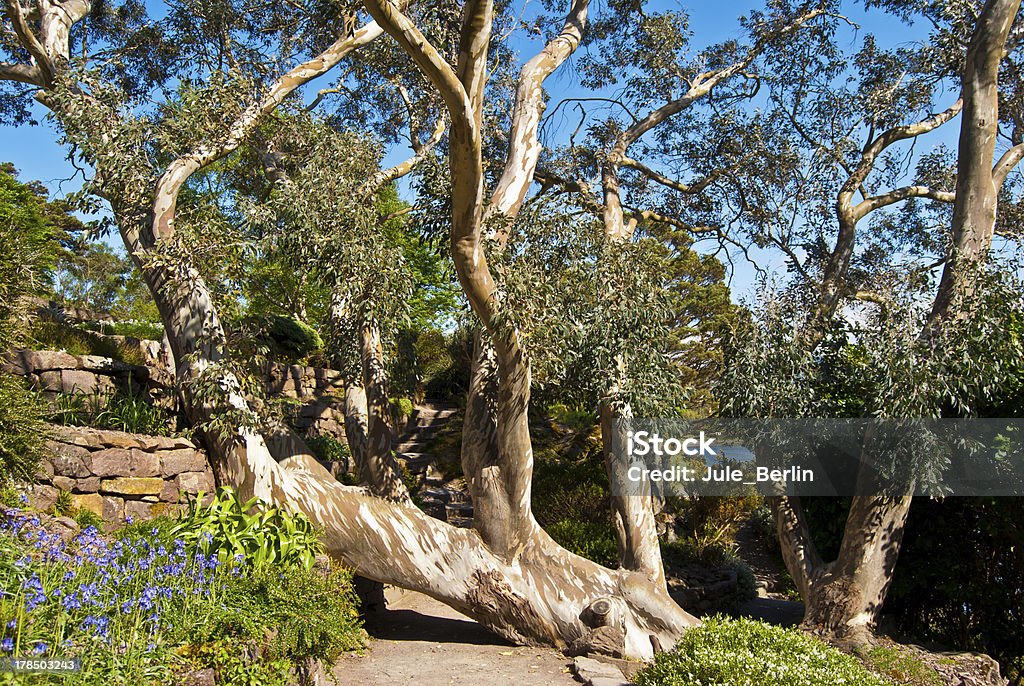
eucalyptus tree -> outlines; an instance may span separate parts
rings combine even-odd
[[[1021,155],[1015,60],[1019,48],[1013,25],[1020,3],[993,0],[982,5],[964,4],[955,12],[907,3],[888,3],[908,16],[931,12],[936,31],[927,44],[884,52],[869,35],[851,65],[835,50],[821,49],[810,55],[783,48],[770,57],[781,76],[771,95],[774,107],[766,117],[786,124],[792,164],[789,178],[772,197],[792,215],[764,213],[760,206],[739,206],[746,227],[783,251],[794,275],[785,306],[771,305],[762,315],[763,326],[738,353],[727,388],[732,413],[750,416],[874,416],[900,418],[971,416],[1008,380],[1009,361],[1020,353],[1006,333],[1006,318],[1017,305],[990,282],[1006,281],[988,253],[997,223],[997,196],[1012,210],[1012,193],[1002,188]],[[862,493],[852,498],[837,560],[823,561],[814,544],[809,521],[797,497],[771,499],[784,559],[806,603],[805,625],[855,644],[868,640],[888,590],[916,482],[897,492],[871,492],[867,468],[861,468]],[[960,144],[954,154],[940,149],[923,155],[913,170],[915,139],[949,123],[960,113]],[[838,403],[835,377],[845,375],[845,388]],[[951,80],[960,97],[945,95],[941,86]],[[888,458],[864,452],[864,465]],[[995,155],[1000,132],[1010,144]],[[937,286],[930,274],[938,265],[943,271]],[[856,341],[855,354],[848,351],[847,336]],[[848,86],[834,85],[845,76]]]
[[[480,136],[492,15],[491,3],[471,3],[458,23],[462,39],[453,68],[395,4],[371,6],[401,39],[446,101],[452,122],[447,149],[454,163],[452,235],[456,268],[467,296],[494,342],[498,376],[496,451],[477,454],[465,464],[478,515],[474,530],[459,529],[429,518],[408,502],[378,497],[366,489],[340,485],[293,441],[268,443],[257,420],[256,411],[224,353],[224,333],[214,296],[195,264],[186,232],[203,230],[180,220],[177,201],[193,174],[236,150],[283,100],[382,32],[375,22],[359,25],[354,11],[327,22],[297,6],[223,6],[216,14],[177,4],[166,20],[153,24],[130,12],[111,16],[123,25],[100,38],[104,61],[93,55],[97,33],[72,30],[78,21],[90,21],[88,2],[26,3],[15,0],[7,4],[6,55],[0,76],[27,85],[54,116],[68,141],[95,172],[87,191],[110,202],[124,243],[140,267],[160,311],[186,391],[186,408],[194,424],[205,426],[219,476],[244,492],[306,513],[323,528],[328,549],[366,577],[423,591],[448,603],[514,641],[563,645],[600,631],[627,655],[646,656],[696,622],[671,601],[664,586],[629,569],[609,570],[562,550],[538,527],[529,510],[531,460],[526,412],[529,395],[529,369],[516,335],[498,327],[490,299],[493,287],[482,248],[482,164]],[[520,71],[509,137],[508,162],[497,183],[493,206],[501,213],[514,214],[531,181],[539,150],[536,135],[544,79],[578,46],[586,15],[586,1],[578,0],[544,50]],[[106,50],[117,36],[127,36],[124,21],[143,29],[145,50]],[[178,91],[166,102],[147,110],[148,78]],[[317,55],[293,57],[317,40],[327,44]],[[269,66],[283,62],[293,67],[281,75]]]

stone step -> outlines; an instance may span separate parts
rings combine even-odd
[[[410,441],[405,441],[398,444],[396,449],[398,453],[424,453],[424,449],[430,444],[426,441],[408,440]]]
[[[471,519],[473,515],[473,506],[468,503],[446,503],[445,506],[446,515],[449,521],[458,517],[467,518]]]

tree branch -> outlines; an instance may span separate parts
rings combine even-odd
[[[153,239],[165,238],[173,234],[173,224],[178,194],[190,176],[200,169],[225,156],[236,149],[266,116],[298,88],[329,71],[354,50],[375,40],[383,31],[376,22],[371,22],[351,34],[339,39],[316,57],[296,67],[278,79],[271,87],[263,99],[247,107],[232,124],[228,132],[221,140],[202,144],[170,164],[157,182],[154,203]]]
[[[545,108],[542,84],[546,78],[558,68],[577,48],[585,30],[589,0],[575,0],[571,6],[560,33],[547,44],[543,50],[524,65],[519,76],[513,113],[509,148],[502,174],[491,197],[491,207],[505,216],[515,216],[521,208],[534,175],[542,148],[538,139],[538,128]]]

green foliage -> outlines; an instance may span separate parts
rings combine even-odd
[[[9,480],[26,481],[34,479],[39,462],[47,455],[45,443],[48,432],[44,423],[44,406],[41,400],[26,387],[22,379],[0,371],[0,483]]]
[[[208,505],[201,505],[201,496],[191,500],[187,515],[170,531],[205,554],[216,555],[223,565],[237,558],[245,559],[256,567],[271,565],[299,565],[307,569],[312,568],[316,555],[324,551],[317,532],[311,522],[302,514],[291,514],[278,508],[261,505],[256,497],[242,504],[234,489],[222,486]]]
[[[901,630],[920,639],[960,650],[986,652],[1001,662],[1006,677],[1024,664],[1024,636],[1019,629],[1024,623],[1024,532],[1021,527],[1024,516],[1024,500],[1017,498],[979,498],[956,497],[939,501],[916,499],[909,513],[902,548],[884,610]]]
[[[332,436],[326,435],[319,435],[306,439],[306,444],[313,452],[317,459],[327,462],[341,462],[348,463],[351,459],[351,452],[347,444],[340,442]]]
[[[77,508],[73,515],[73,519],[79,526],[83,530],[89,527],[94,527],[98,529],[103,526],[103,519],[93,511],[83,508]]]
[[[618,544],[614,528],[602,522],[598,522],[563,519],[545,526],[545,531],[561,546],[573,553],[607,567],[614,568],[618,567]]]
[[[93,312],[110,314],[118,319],[152,321],[159,321],[159,315],[147,287],[129,256],[119,253],[105,243],[87,240],[84,236],[71,244],[60,260],[54,274],[54,296],[57,302],[67,306],[85,309]],[[151,326],[144,331],[148,335],[135,337],[157,340],[162,336],[162,331],[154,337]],[[124,335],[134,334],[105,330],[103,332]]]
[[[752,620],[711,617],[698,627],[688,630],[673,650],[656,655],[654,661],[635,675],[634,682],[639,686],[715,686],[721,684],[736,686],[817,686],[821,684],[860,686],[885,686],[885,680],[869,672],[855,659],[797,630],[780,628]]]
[[[724,559],[730,555],[735,546],[735,537],[740,525],[749,519],[764,501],[759,495],[752,495],[731,497],[715,496],[668,497],[664,510],[675,514],[675,532],[694,550],[697,558],[715,565],[715,558]]]
[[[113,395],[93,417],[92,422],[98,427],[145,435],[167,435],[171,432],[169,426],[169,418],[163,409],[150,403],[147,399],[131,394],[119,393]]]
[[[570,408],[562,403],[555,403],[548,407],[548,413],[556,423],[563,425],[572,430],[579,431],[593,427],[596,423],[597,419],[594,413],[588,410],[580,408]]]
[[[862,658],[872,666],[872,670],[889,678],[897,683],[909,686],[942,686],[944,682],[941,676],[937,671],[925,664],[915,655],[898,647],[889,647],[880,645],[870,648]]]
[[[173,418],[161,407],[151,404],[147,398],[137,395],[118,391],[98,395],[86,396],[77,394],[59,393],[55,396],[52,409],[47,418],[54,423],[69,426],[87,426],[146,435],[163,436],[173,436],[178,434],[173,427]]]
[[[53,508],[53,514],[57,516],[64,516],[73,514],[75,508],[74,507],[71,493],[68,491],[60,490],[55,501]]]
[[[272,357],[281,361],[294,362],[303,360],[323,347],[323,341],[317,332],[307,324],[295,318],[282,315],[270,315],[261,320],[257,328],[257,339],[267,346]]]
[[[285,565],[260,566],[244,576],[225,593],[224,602],[235,610],[231,613],[221,613],[205,626],[197,628],[196,643],[202,644],[229,636],[240,636],[253,640],[262,638],[262,627],[272,627],[275,631],[274,638],[265,655],[270,661],[297,655],[309,656],[326,664],[333,663],[343,651],[356,649],[362,646],[358,630],[357,600],[353,591],[351,572],[341,569],[326,570]]]
[[[45,350],[52,349],[65,351],[73,355],[96,355],[138,366],[146,365],[146,361],[139,350],[134,347],[80,327],[60,322],[35,320],[28,331],[30,339],[26,342],[32,349]]]
[[[405,397],[393,398],[389,400],[393,415],[403,423],[411,416],[414,410],[414,405],[412,400]]]

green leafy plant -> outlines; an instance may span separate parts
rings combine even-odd
[[[165,435],[169,433],[169,421],[167,415],[163,409],[152,404],[140,396],[122,393],[113,395],[93,417],[93,423],[99,427],[146,435]]]
[[[189,503],[189,509],[180,522],[171,528],[171,534],[182,538],[189,545],[208,555],[216,555],[222,564],[240,557],[257,567],[273,564],[297,564],[307,569],[311,568],[316,556],[324,550],[314,525],[303,514],[292,514],[278,508],[265,506],[256,497],[243,503],[233,489],[222,486],[208,505],[201,505],[202,493]]]
[[[347,444],[341,442],[329,435],[317,435],[306,440],[307,445],[318,459],[325,462],[349,462],[351,458],[351,452]]]
[[[0,372],[0,481],[7,479],[23,481],[33,479],[39,463],[47,454],[45,443],[47,432],[43,419],[45,415],[40,398],[28,389],[20,378]]]
[[[563,519],[544,528],[552,538],[567,550],[605,566],[614,567],[618,565],[618,545],[614,530],[609,525],[599,522]]]
[[[91,526],[98,528],[102,527],[104,522],[102,518],[94,512],[85,508],[78,508],[74,513],[73,518],[80,528],[85,529]]]
[[[53,514],[57,516],[64,516],[72,514],[75,509],[71,493],[65,490],[59,490],[57,497],[53,506]]]
[[[786,629],[747,619],[730,619],[717,616],[705,620],[705,624],[687,631],[673,650],[656,655],[654,661],[635,675],[634,682],[637,686],[713,686],[723,684],[738,686],[817,686],[821,684],[859,686],[885,686],[886,680],[870,672],[856,659],[798,630]]]

